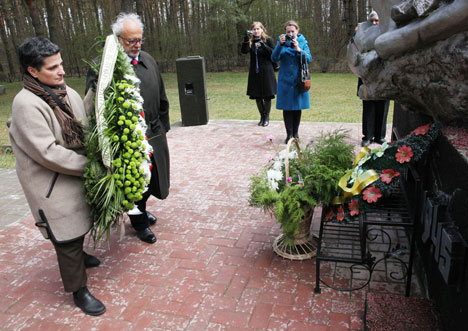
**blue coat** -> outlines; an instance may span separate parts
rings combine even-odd
[[[299,91],[298,85],[300,66],[300,53],[293,48],[290,47],[291,42],[287,41],[282,47],[278,38],[277,44],[271,56],[272,61],[276,62],[280,61],[280,68],[278,77],[277,92],[277,97],[276,108],[282,110],[300,110],[310,108],[309,92],[303,92]],[[312,58],[307,41],[302,34],[298,34],[296,38],[302,51],[302,61],[307,60],[307,64],[311,62]]]

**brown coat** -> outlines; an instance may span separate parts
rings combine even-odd
[[[12,108],[12,119],[9,132],[12,146],[16,159],[16,171],[35,221],[45,238],[51,237],[57,242],[66,242],[84,235],[89,231],[92,225],[89,214],[89,208],[86,202],[82,176],[87,162],[84,150],[73,146],[67,145],[62,137],[61,127],[49,105],[38,96],[27,90],[23,89],[15,97]],[[67,86],[68,100],[77,120],[84,124],[87,118],[82,99],[76,91]]]

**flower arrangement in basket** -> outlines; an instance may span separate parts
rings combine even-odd
[[[90,116],[88,124],[85,130],[85,144],[88,160],[87,166],[84,174],[84,184],[86,192],[86,198],[91,210],[91,216],[94,221],[94,225],[91,231],[91,235],[96,245],[103,237],[109,239],[111,227],[118,223],[121,215],[125,212],[134,208],[134,203],[142,199],[142,194],[147,188],[151,175],[151,145],[147,142],[146,133],[147,128],[144,118],[143,107],[143,100],[139,92],[139,79],[136,77],[127,55],[121,45],[117,43],[118,51],[117,57],[109,86],[104,90],[104,99],[105,105],[97,114],[93,111]]]
[[[305,217],[311,219],[314,207],[320,204],[327,205],[339,193],[338,181],[352,165],[353,155],[353,146],[344,141],[348,136],[345,130],[337,130],[328,133],[324,133],[314,142],[301,149],[296,140],[292,139],[288,142],[287,147],[276,154],[260,172],[251,177],[249,205],[261,207],[266,212],[273,213],[281,225],[286,245],[292,246],[301,229]],[[270,142],[274,139],[269,137]]]
[[[325,211],[324,215],[325,221],[340,222],[347,222],[352,221],[364,210],[378,204],[382,197],[389,196],[397,182],[398,177],[402,174],[406,167],[420,160],[423,155],[440,133],[441,127],[439,123],[433,123],[418,127],[405,137],[390,144],[384,143],[380,148],[372,150],[366,147],[358,154],[354,162],[354,167],[350,170],[341,178],[339,185],[342,190],[341,194],[335,198]]]

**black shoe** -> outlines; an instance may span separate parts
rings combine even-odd
[[[378,139],[375,139],[372,141],[378,144],[384,144],[382,143],[386,142],[386,140],[382,138]]]
[[[285,144],[287,144],[292,137],[293,136],[290,136],[288,135],[285,140]]]
[[[75,305],[81,309],[85,314],[93,316],[97,316],[103,314],[106,310],[106,309],[102,302],[94,297],[89,291],[86,286],[80,288],[77,292],[73,292],[73,296]]]
[[[299,140],[299,137],[297,133],[292,136],[297,140]]]
[[[146,211],[147,217],[148,217],[149,225],[151,226],[155,224],[156,224],[157,220],[157,217],[153,214],[148,211]]]
[[[100,264],[101,263],[99,259],[98,259],[94,256],[90,255],[85,252],[84,253],[84,263],[86,268],[90,268],[99,266]]]
[[[148,243],[152,244],[156,242],[157,240],[157,239],[153,232],[148,228],[145,229],[140,231],[137,231],[137,237],[141,240]]]
[[[371,141],[367,139],[363,139],[361,143],[362,148],[363,147],[366,147],[370,145]]]
[[[262,126],[263,126],[265,127],[269,125],[269,113],[267,113],[264,118],[264,120]]]

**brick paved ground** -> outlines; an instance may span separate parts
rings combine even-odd
[[[279,226],[271,217],[247,205],[249,177],[261,167],[274,152],[265,139],[268,134],[273,134],[278,145],[284,140],[283,122],[272,122],[268,128],[259,128],[254,121],[211,121],[209,125],[193,127],[175,126],[168,136],[171,154],[171,189],[169,198],[162,202],[153,198],[149,202],[149,209],[160,218],[153,228],[159,240],[153,245],[141,243],[127,224],[121,241],[119,228],[113,232],[109,247],[100,248],[93,253],[103,262],[100,267],[88,270],[90,290],[106,304],[107,312],[99,317],[87,317],[73,305],[72,296],[63,290],[52,245],[41,237],[30,216],[8,226],[0,232],[0,326],[1,330],[144,330],[359,330],[363,328],[362,319],[366,289],[351,294],[324,288],[319,295],[313,293],[315,282],[315,260],[299,261],[284,260],[273,253],[272,242],[280,232]],[[351,129],[352,141],[357,145],[360,140],[360,124],[301,123],[301,139],[308,140],[322,130],[344,127]],[[390,283],[383,272],[371,284],[371,290],[403,294],[403,283]],[[325,264],[322,274],[335,284],[345,283],[349,276],[348,271],[338,265]],[[314,229],[319,225],[315,216]]]

